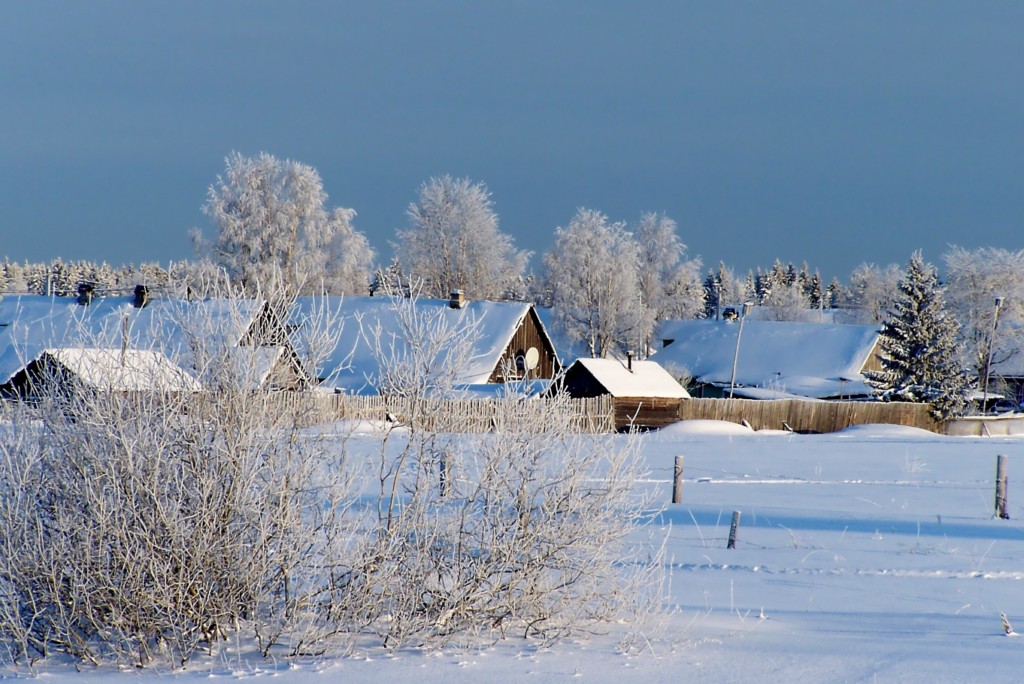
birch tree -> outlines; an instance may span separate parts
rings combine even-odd
[[[605,357],[614,350],[622,352],[633,349],[650,335],[653,321],[650,311],[644,304],[639,275],[639,257],[636,243],[623,223],[612,223],[599,211],[581,208],[566,228],[557,228],[554,247],[545,257],[546,277],[556,319],[567,334],[586,345],[592,357]]]
[[[864,263],[855,268],[851,275],[849,285],[845,290],[842,306],[850,310],[852,322],[864,324],[871,324],[883,322],[893,305],[898,291],[898,284],[903,276],[903,270],[896,264],[880,267],[874,264]]]
[[[967,360],[980,377],[991,364],[997,366],[1016,356],[1024,343],[1024,280],[1021,276],[1024,271],[1024,252],[988,247],[972,250],[954,246],[943,256],[947,270],[947,298],[951,308],[959,322]],[[998,296],[1000,300],[997,321],[995,300]]]
[[[686,246],[679,238],[675,221],[667,216],[650,213],[644,213],[634,231],[638,254],[638,266],[641,295],[655,322],[670,319],[684,319],[697,317],[704,308],[704,292],[700,277],[702,264],[699,259],[685,260]]]
[[[266,152],[250,158],[233,151],[226,159],[226,171],[210,189],[203,210],[215,228],[213,240],[207,240],[197,228],[191,233],[198,254],[206,254],[226,272],[231,281],[245,293],[251,294],[259,290],[273,297],[326,290],[331,293],[365,292],[373,253],[364,235],[352,227],[355,210],[339,207],[328,210],[326,203],[328,198],[319,175],[313,167],[291,160],[282,161]]]
[[[420,187],[418,200],[407,209],[408,227],[397,231],[394,247],[403,269],[411,279],[421,283],[421,290],[426,296],[447,297],[453,290],[461,290],[470,298],[496,300],[502,299],[519,285],[530,256],[529,252],[516,250],[512,236],[499,231],[499,223],[489,191],[482,182],[475,183],[468,178],[454,178],[447,175],[439,178],[432,178]]]

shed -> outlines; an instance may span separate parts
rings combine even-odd
[[[65,348],[45,349],[15,374],[5,387],[7,393],[30,399],[37,397],[52,382],[58,382],[60,392],[67,395],[84,390],[99,392],[197,392],[201,390],[200,384],[159,351],[103,348]]]
[[[621,361],[613,359],[580,358],[568,368],[560,384],[572,397],[592,397],[609,395],[613,398],[616,429],[623,430],[632,426],[644,428],[659,428],[677,421],[681,401],[690,397],[687,391],[660,365],[653,361]]]

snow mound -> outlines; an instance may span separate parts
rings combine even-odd
[[[907,426],[884,424],[863,424],[848,427],[833,434],[843,437],[862,439],[883,438],[930,439],[939,439],[941,435],[919,428]]]
[[[660,429],[657,434],[664,436],[691,435],[751,435],[755,434],[752,429],[740,424],[724,421],[701,419],[679,421],[678,422]]]

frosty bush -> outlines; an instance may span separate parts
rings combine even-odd
[[[368,590],[380,601],[380,618],[367,626],[388,644],[423,643],[444,644],[455,635],[493,637],[512,632],[551,641],[589,628],[595,623],[627,615],[640,577],[629,578],[618,563],[627,560],[627,537],[643,514],[644,502],[631,498],[636,477],[635,444],[627,439],[620,445],[600,446],[608,440],[574,433],[566,400],[527,401],[511,396],[502,399],[492,435],[449,435],[421,432],[391,436],[399,443],[381,447],[375,525],[378,535],[369,550],[375,576]]]
[[[492,433],[473,435],[428,432],[392,424],[372,438],[356,438],[333,427],[305,428],[309,416],[280,408],[279,395],[258,391],[238,377],[262,366],[261,348],[210,345],[220,337],[197,330],[188,339],[207,341],[204,353],[191,355],[208,390],[201,393],[69,391],[58,382],[41,384],[38,404],[16,403],[6,408],[0,432],[0,635],[9,661],[30,661],[63,652],[86,662],[145,665],[155,660],[183,666],[198,650],[215,651],[227,636],[251,637],[264,654],[319,654],[375,645],[471,643],[513,634],[550,641],[587,630],[602,621],[642,615],[641,597],[658,565],[634,564],[629,539],[646,506],[632,491],[636,476],[635,443],[628,437],[585,436],[574,432],[566,398],[532,402],[513,395],[499,399]],[[437,346],[451,334],[440,330],[418,343]]]
[[[214,343],[224,336],[193,328],[191,338],[204,341],[203,353],[191,357],[204,366],[193,371],[215,389],[202,394],[69,390],[62,377],[42,378],[36,389],[42,396],[39,406],[15,406],[10,423],[0,431],[0,628],[12,658],[35,658],[56,650],[95,663],[108,659],[143,666],[156,656],[183,665],[199,647],[210,647],[244,621],[285,622],[310,600],[307,559],[324,555],[344,526],[337,514],[348,491],[342,453],[322,448],[321,440],[300,435],[295,416],[278,410],[270,395],[243,381],[261,367],[261,348]]]

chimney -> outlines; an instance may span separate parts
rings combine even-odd
[[[449,306],[453,309],[461,309],[465,306],[466,302],[463,290],[453,290],[450,294]]]
[[[78,284],[77,290],[78,292],[77,304],[84,306],[88,306],[92,302],[94,291],[93,283],[83,282]]]
[[[633,370],[633,351],[631,350],[626,352],[627,358],[627,368],[631,373]]]
[[[148,304],[149,298],[148,286],[141,284],[137,284],[134,289],[133,308],[143,308]]]

